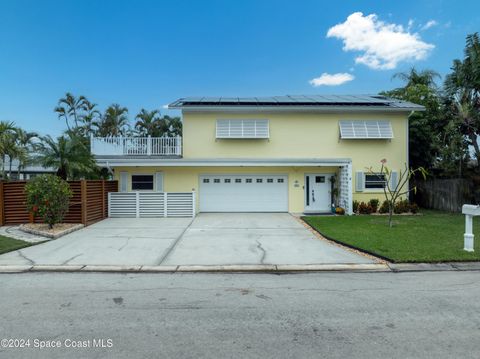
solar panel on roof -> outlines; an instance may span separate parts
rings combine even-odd
[[[241,103],[256,103],[257,101],[258,100],[254,97],[247,97],[243,98],[238,98],[238,102]]]
[[[418,105],[404,101],[392,99],[379,95],[288,95],[286,96],[262,97],[245,97],[241,98],[235,97],[192,97],[182,98],[170,104],[170,108],[178,108],[190,106],[283,106],[362,106],[387,107],[400,109],[423,110],[423,106]]]

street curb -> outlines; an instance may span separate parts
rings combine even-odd
[[[151,273],[166,272],[170,273],[205,272],[215,272],[219,273],[226,272],[261,272],[265,273],[278,272],[317,272],[321,271],[350,272],[391,271],[387,265],[383,264],[320,264],[298,265],[278,265],[262,264],[260,265],[175,265],[155,266],[147,265],[143,266],[139,265],[124,266],[108,265],[35,265],[31,266],[5,265],[0,265],[0,273],[44,272],[99,272],[134,273]]]
[[[450,262],[448,263],[394,263],[346,264],[318,264],[296,265],[292,264],[274,265],[267,264],[255,265],[171,265],[157,266],[147,265],[143,266],[139,265],[0,265],[0,273],[53,272],[85,273],[92,272],[117,273],[197,273],[201,272],[222,273],[289,273],[326,272],[364,272],[362,273],[373,272],[403,273],[410,272],[448,272],[480,271],[480,262]]]

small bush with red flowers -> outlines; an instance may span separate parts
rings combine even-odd
[[[367,215],[372,213],[373,211],[373,209],[370,203],[361,202],[358,206],[358,213],[361,214],[367,214]]]
[[[28,210],[36,216],[40,216],[49,226],[50,230],[56,223],[61,223],[68,209],[70,199],[73,195],[69,185],[66,181],[55,175],[41,175],[32,179],[26,184],[25,189],[27,200],[26,202]]]

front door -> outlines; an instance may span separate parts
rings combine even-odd
[[[305,212],[318,213],[325,213],[331,211],[331,183],[330,179],[332,175],[330,174],[305,174]]]

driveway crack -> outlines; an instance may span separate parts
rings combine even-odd
[[[262,256],[259,263],[264,264],[264,262],[266,255],[267,254],[265,249],[262,247],[261,243],[257,240],[256,239],[257,244],[257,248],[262,252]]]
[[[127,246],[131,238],[132,237],[127,237],[126,242],[117,250],[120,251]]]
[[[35,265],[35,262],[26,256],[20,251],[22,250],[18,250],[18,252],[17,252],[19,256],[28,261],[31,265]]]
[[[76,258],[83,255],[84,254],[79,254],[77,255],[76,255],[68,259],[62,263],[60,264],[62,265],[66,265],[71,261]]]
[[[174,250],[183,237],[185,233],[190,227],[194,221],[194,219],[192,219],[188,225],[186,227],[180,234],[166,250],[160,258],[156,261],[156,265],[161,265],[170,255]]]

